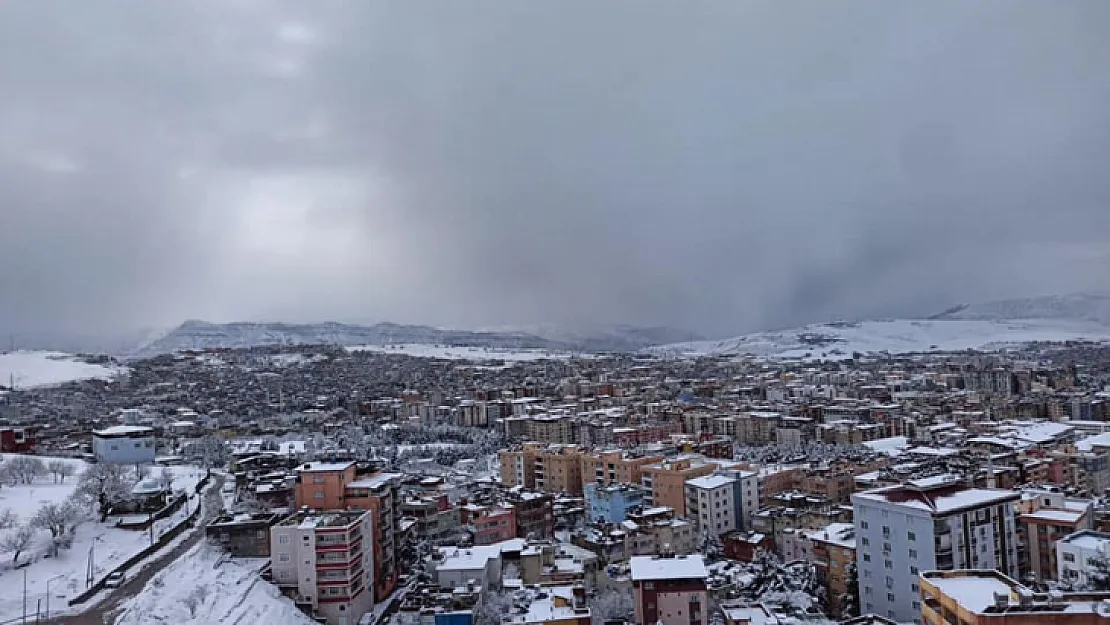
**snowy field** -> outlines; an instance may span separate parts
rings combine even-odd
[[[31,351],[17,351],[0,354],[0,385],[8,386],[13,379],[16,389],[53,385],[76,380],[91,379],[110,379],[121,371],[109,367],[81,362],[71,355],[59,352]]]
[[[57,558],[48,557],[51,540],[49,532],[42,530],[37,531],[33,542],[18,559],[20,563],[31,563],[22,569],[14,569],[11,552],[0,553],[0,623],[22,616],[23,571],[27,572],[27,604],[32,617],[40,599],[45,609],[48,581],[51,612],[59,612],[66,608],[67,600],[86,590],[85,575],[91,551],[93,557],[96,580],[150,544],[150,532],[119,529],[113,526],[119,518],[111,517],[101,525],[92,509],[84,509],[88,517],[77,526],[71,548],[61,550]],[[53,475],[40,476],[33,484],[10,486],[6,483],[0,490],[0,511],[9,510],[24,524],[31,519],[44,503],[61,504],[72,495],[78,484],[80,472],[87,466],[82,460],[60,459],[74,467],[78,473],[55,485]],[[204,471],[193,467],[169,467],[175,478],[172,487],[175,491],[185,489],[192,494]],[[154,532],[155,538],[183,521],[188,512],[183,508],[172,516],[156,522]],[[4,463],[17,456],[4,453]],[[155,467],[154,476],[160,475],[162,468]],[[38,457],[46,463],[54,458]],[[0,530],[0,536],[14,530]],[[189,505],[198,505],[195,498]]]
[[[172,623],[176,625],[208,625],[262,623],[269,625],[311,625],[315,622],[304,615],[272,585],[262,580],[257,573],[266,560],[228,559],[218,550],[202,543],[154,577],[140,593],[126,603],[115,625],[146,625],[152,623]]]
[[[453,347],[438,345],[414,344],[398,344],[387,346],[371,345],[348,347],[348,351],[371,351],[383,353],[407,355],[417,357],[456,360],[471,360],[475,361],[498,360],[509,362],[525,362],[546,359],[568,359],[579,355],[574,353],[533,349],[523,349],[517,350],[479,347]]]
[[[657,355],[695,357],[700,355],[747,354],[759,357],[789,359],[812,358],[849,358],[853,352],[870,353],[882,352],[899,353],[977,349],[988,350],[1034,342],[1059,342],[1073,340],[1110,341],[1110,326],[1082,321],[1037,319],[998,321],[972,320],[890,320],[840,324],[815,324],[789,330],[757,333],[716,341],[704,341],[657,346],[646,350]],[[811,344],[819,338],[823,345]]]

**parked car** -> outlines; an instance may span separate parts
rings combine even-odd
[[[125,573],[117,571],[108,575],[105,580],[105,586],[109,588],[117,588],[123,585],[126,579]]]

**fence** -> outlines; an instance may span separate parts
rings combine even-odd
[[[81,604],[87,601],[99,592],[105,588],[107,578],[117,572],[121,573],[158,551],[177,537],[189,527],[194,525],[201,512],[202,506],[199,500],[198,505],[183,522],[172,528],[163,534],[151,545],[133,556],[118,566],[92,585],[91,587],[67,602],[71,606]],[[207,475],[198,485],[198,492],[208,480]]]

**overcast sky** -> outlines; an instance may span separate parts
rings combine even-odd
[[[181,320],[398,321],[473,327],[540,322],[669,324],[718,335],[839,317],[925,314],[958,302],[1106,287],[1110,264],[1110,1],[753,2],[749,1],[472,1],[14,0],[0,4],[0,331],[102,332],[175,324]]]

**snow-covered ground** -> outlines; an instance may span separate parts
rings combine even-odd
[[[265,560],[228,559],[217,549],[202,543],[154,577],[140,593],[126,603],[115,625],[146,625],[150,623],[172,623],[176,625],[207,625],[261,623],[268,625],[310,625],[315,623],[302,613],[272,585],[262,580],[258,573]]]
[[[52,385],[81,379],[109,379],[120,373],[120,370],[100,365],[82,362],[71,355],[59,352],[33,351],[17,351],[0,354],[0,385],[6,386],[13,381],[16,389]]]
[[[45,608],[48,582],[51,612],[61,611],[70,599],[86,589],[85,576],[91,552],[96,580],[150,544],[150,532],[119,529],[114,526],[118,518],[111,518],[100,524],[91,510],[86,510],[88,518],[77,527],[71,548],[62,550],[56,558],[48,557],[51,536],[44,530],[37,531],[33,544],[20,557],[20,563],[31,562],[23,569],[13,569],[12,553],[0,554],[0,603],[0,623],[22,616],[23,571],[27,572],[27,604],[32,614],[40,599]],[[0,510],[9,509],[24,523],[33,517],[44,503],[62,503],[70,497],[78,485],[78,475],[66,478],[64,483],[54,484],[54,476],[46,475],[30,485],[4,486],[0,489]],[[175,478],[171,488],[192,493],[203,474],[203,470],[193,467],[169,467]],[[183,521],[188,513],[183,508],[172,516],[156,522],[154,532],[155,538]],[[82,460],[61,459],[81,472],[86,466]],[[46,463],[54,458],[39,457]],[[14,456],[4,454],[4,462]],[[163,470],[155,467],[154,476]],[[195,498],[189,507],[198,505]],[[11,530],[0,530],[1,534]]]
[[[851,323],[816,324],[788,330],[756,333],[722,340],[671,344],[647,349],[657,355],[682,356],[733,354],[748,354],[759,357],[791,359],[800,358],[849,358],[853,352],[868,353],[882,352],[899,353],[977,349],[993,349],[1033,342],[1059,342],[1071,340],[1110,341],[1110,326],[1087,321],[1040,319],[1032,320],[913,320],[900,319]]]
[[[370,345],[349,347],[349,351],[370,351],[393,354],[399,354],[427,358],[482,361],[489,360],[502,360],[508,362],[523,362],[544,359],[565,359],[577,356],[570,352],[551,351],[534,349],[523,349],[517,350],[477,347],[454,347],[438,345],[414,344],[398,344],[387,346]]]

